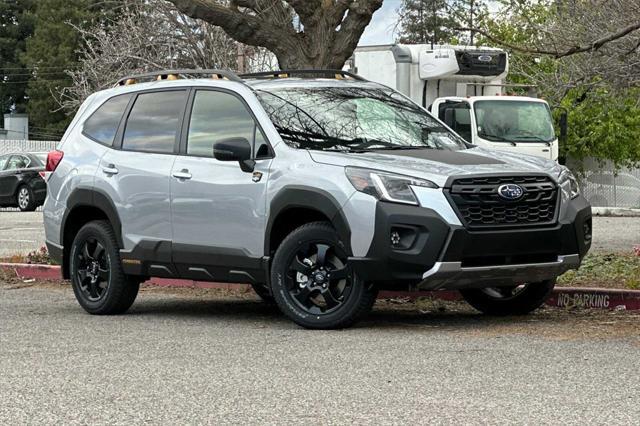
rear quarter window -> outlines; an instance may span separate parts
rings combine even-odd
[[[126,94],[113,97],[100,106],[86,121],[83,127],[83,133],[88,137],[95,141],[107,146],[112,146],[122,116],[132,96],[131,94]]]

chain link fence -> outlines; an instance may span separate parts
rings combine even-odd
[[[47,152],[55,149],[59,141],[20,140],[0,140],[0,155],[25,152]],[[0,212],[19,211],[17,208],[4,208],[0,207]],[[41,206],[36,211],[41,211]]]
[[[0,140],[0,155],[19,152],[47,152],[55,149],[59,141],[21,140]]]
[[[581,162],[573,160],[567,161],[567,166],[574,171],[580,182],[580,186],[584,195],[594,207],[607,207],[640,208],[640,168],[624,168],[616,169],[611,161],[600,162],[593,159],[586,159]]]

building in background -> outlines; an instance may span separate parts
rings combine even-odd
[[[29,131],[29,124],[28,115],[24,113],[8,113],[4,115],[4,124],[3,128],[0,128],[0,140],[24,140],[28,139]]]

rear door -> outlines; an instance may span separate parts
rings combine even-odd
[[[29,165],[30,161],[26,156],[19,154],[8,155],[4,168],[0,173],[0,197],[3,203],[14,204],[17,188],[20,182],[22,181],[21,176],[26,170]]]
[[[188,93],[187,89],[174,89],[142,92],[135,94],[129,103],[115,139],[114,146],[105,153],[101,160],[95,179],[95,187],[106,194],[113,202],[120,217],[124,247],[123,257],[144,260],[154,259],[158,265],[151,267],[151,274],[162,276],[170,275],[170,251],[172,235],[169,178],[178,147],[179,135]]]
[[[266,224],[266,187],[271,159],[271,150],[260,127],[244,100],[237,94],[223,90],[197,89],[192,95],[183,133],[183,145],[173,167],[171,182],[171,200],[173,232],[173,259],[183,275],[197,279],[247,281],[246,270],[260,269],[260,260],[264,253],[264,235]],[[232,137],[244,137],[253,144],[253,156],[256,160],[254,172],[243,172],[237,162],[224,162],[213,159],[213,145],[216,141]],[[245,272],[234,276],[230,271],[235,269]]]

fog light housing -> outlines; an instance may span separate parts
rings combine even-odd
[[[415,228],[407,226],[392,226],[390,232],[390,244],[393,249],[400,250],[406,250],[411,248],[416,240],[417,232]]]

